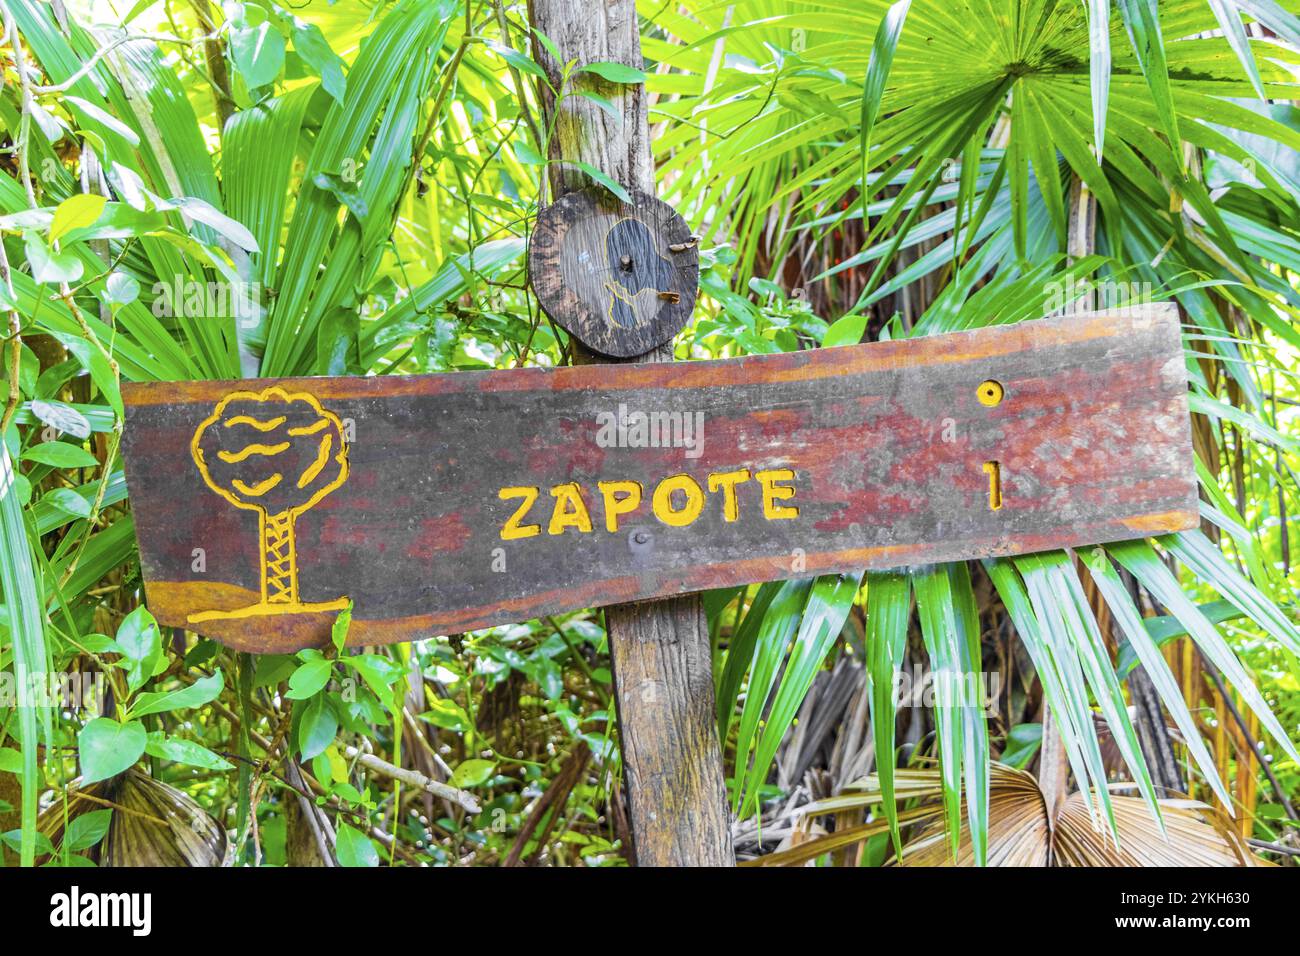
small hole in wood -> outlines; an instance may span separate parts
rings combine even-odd
[[[988,407],[994,407],[1001,403],[1004,396],[1003,386],[995,380],[990,379],[981,383],[977,390],[977,397],[980,403]]]

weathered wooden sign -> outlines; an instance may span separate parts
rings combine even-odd
[[[691,317],[698,290],[698,249],[683,218],[664,202],[641,192],[632,192],[633,204],[625,203],[601,187],[568,194],[542,210],[529,244],[529,268],[531,285],[546,313],[585,345],[603,355],[621,358],[642,355],[672,338]]]
[[[126,387],[125,457],[149,605],[160,620],[250,651],[283,651],[326,643],[339,608],[354,603],[350,644],[384,643],[456,632],[575,609],[763,580],[1026,552],[1191,528],[1198,521],[1183,353],[1174,307],[1154,306],[1135,316],[1089,314],[928,338],[708,362],[454,373],[438,375],[137,384]]]

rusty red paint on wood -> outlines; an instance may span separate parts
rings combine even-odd
[[[1183,356],[1175,308],[1151,305],[1136,315],[1088,314],[921,339],[708,362],[454,373],[428,376],[135,384],[127,387],[124,450],[149,605],[160,620],[250,651],[284,651],[327,642],[339,599],[355,604],[350,644],[383,643],[462,631],[585,607],[635,601],[709,588],[823,573],[1012,554],[1146,536],[1195,526],[1197,507]],[[288,526],[234,504],[205,484],[190,449],[196,432],[231,391],[312,395],[346,438],[347,478],[293,519],[293,607],[269,606],[289,593],[285,554],[266,550]],[[703,431],[675,434],[692,447],[630,447],[638,436],[607,428],[622,406],[627,419],[665,413]],[[660,480],[683,475],[696,482],[704,498],[698,517],[682,528],[663,523],[650,506]],[[637,482],[644,500],[609,532],[599,481]],[[503,541],[501,534],[520,502],[498,496],[512,485],[540,489],[523,522],[540,527],[531,537]],[[549,527],[558,500],[552,489],[573,483],[593,530]],[[203,438],[208,458],[248,448],[248,425],[240,423]],[[726,488],[709,491],[708,476],[745,469],[751,476],[735,485],[736,515],[728,521]],[[769,500],[771,513],[795,507],[798,517],[767,516],[758,472],[794,496]],[[310,465],[318,445],[286,451],[287,483]],[[268,457],[254,453],[247,489],[269,482]],[[297,406],[278,427],[312,428],[317,414]],[[997,462],[1002,506],[991,509],[988,462]],[[976,391],[990,379],[1002,386],[1001,402],[986,406]],[[670,512],[690,505],[688,490],[667,497]],[[266,589],[267,566],[282,576]]]

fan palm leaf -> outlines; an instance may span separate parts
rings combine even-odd
[[[1083,792],[1071,794],[1052,818],[1037,780],[1027,772],[995,762],[990,765],[990,783],[987,864],[994,866],[1132,867],[1163,866],[1265,866],[1215,809],[1197,801],[1179,798],[1160,799],[1159,824],[1143,800],[1117,794],[1107,797],[1116,817],[1113,836],[1096,828]],[[899,815],[911,828],[911,837],[893,862],[906,866],[982,866],[979,846],[965,823],[956,836],[956,851],[949,846],[954,835],[944,830],[943,785],[938,770],[899,770],[899,797],[914,799],[917,805]],[[886,830],[886,821],[876,820],[791,846],[755,861],[750,865],[780,866],[804,865],[831,851],[860,844]],[[800,808],[805,822],[825,813],[877,809],[884,798],[879,779],[873,775],[849,785],[842,794]]]

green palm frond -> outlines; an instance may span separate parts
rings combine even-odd
[[[33,676],[39,680],[54,671],[50,664],[50,649],[45,636],[41,577],[35,570],[10,451],[5,443],[0,443],[0,544],[6,559],[0,563],[0,590],[5,599],[6,646],[0,646],[0,660],[12,669],[16,688],[33,688]],[[12,727],[22,752],[21,861],[24,866],[33,865],[37,801],[40,790],[37,768],[38,743],[42,724],[46,741],[50,739],[51,712],[49,706],[39,707],[20,692],[14,701],[0,709],[0,726]]]

